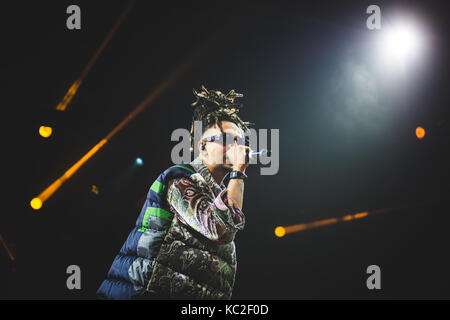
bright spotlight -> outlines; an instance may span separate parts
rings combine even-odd
[[[143,161],[142,158],[138,157],[135,162],[136,164],[140,166],[143,165]]]
[[[415,53],[419,48],[419,43],[417,33],[409,26],[401,25],[396,27],[386,30],[385,39],[385,49],[387,53],[393,57],[404,58]]]
[[[423,36],[415,24],[404,22],[389,26],[382,27],[380,36],[380,50],[379,55],[383,58],[384,62],[393,65],[405,66],[409,62],[420,55],[424,46]]]

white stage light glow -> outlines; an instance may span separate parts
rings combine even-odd
[[[384,64],[387,64],[390,68],[396,66],[401,68],[405,67],[416,59],[422,54],[424,46],[424,38],[418,27],[412,23],[404,22],[382,28],[379,40],[380,40],[378,54]]]

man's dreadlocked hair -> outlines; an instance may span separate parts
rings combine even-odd
[[[237,114],[243,106],[242,104],[235,102],[235,99],[243,97],[243,94],[237,93],[233,90],[229,91],[229,93],[225,95],[219,91],[207,90],[202,84],[202,91],[198,92],[193,88],[193,92],[197,99],[197,100],[190,105],[194,108],[192,119],[192,123],[190,132],[191,136],[191,153],[194,149],[194,121],[202,121],[202,133],[208,128],[215,124],[223,131],[220,121],[229,121],[234,123],[245,132],[249,129],[249,127],[255,125],[252,123],[243,121]]]

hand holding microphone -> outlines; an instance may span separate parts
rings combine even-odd
[[[237,170],[245,173],[245,170],[248,166],[249,160],[254,158],[258,156],[264,155],[271,156],[271,151],[266,149],[262,149],[258,151],[254,151],[247,146],[234,144],[227,152],[227,157],[231,162],[233,166],[233,170]]]
[[[249,155],[251,151],[250,147],[243,145],[239,145],[235,143],[227,150],[226,155],[227,160],[231,162],[233,170],[236,170],[245,173],[245,171],[248,166],[249,162]]]

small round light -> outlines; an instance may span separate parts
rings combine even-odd
[[[135,162],[136,162],[137,165],[143,165],[143,161],[142,158],[137,158]]]
[[[39,210],[42,206],[42,202],[41,199],[37,198],[33,198],[30,202],[31,207],[35,210]]]
[[[39,133],[42,137],[47,138],[51,136],[52,132],[52,128],[47,126],[41,126],[39,129]]]
[[[284,227],[278,226],[279,227],[275,228],[275,234],[276,236],[281,238],[282,237],[286,234],[286,231]]]
[[[418,139],[422,139],[425,135],[426,133],[425,129],[419,126],[418,126],[415,131],[416,135]]]
[[[92,185],[91,188],[91,192],[95,194],[96,195],[100,194],[99,193],[99,190],[97,186],[96,185]]]

